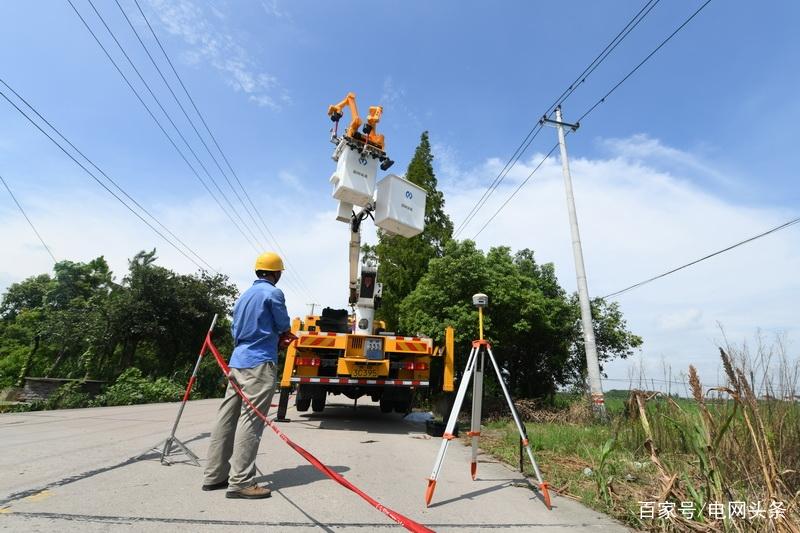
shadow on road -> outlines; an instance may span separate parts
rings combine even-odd
[[[360,431],[378,434],[398,434],[425,433],[425,424],[407,422],[403,419],[404,415],[396,413],[381,413],[379,407],[373,404],[359,405],[355,408],[350,404],[328,404],[322,413],[297,413],[295,420],[299,422],[305,422],[317,425],[317,429],[343,431]]]
[[[442,501],[436,502],[435,500],[428,508],[434,508],[442,506],[465,499],[470,500],[482,495],[499,490],[509,487],[512,483],[506,482],[463,494],[459,496]]]
[[[126,467],[135,463],[149,459],[160,460],[160,453],[153,451],[141,455],[132,457],[113,465],[102,467],[67,477],[61,479],[33,489],[26,490],[11,494],[4,498],[0,499],[0,506],[16,501],[41,492],[47,490],[60,487],[115,470]],[[211,433],[201,433],[183,441],[186,444],[209,437]],[[174,461],[173,464],[184,464],[183,461]]]
[[[300,465],[295,467],[282,469],[269,473],[265,473],[255,479],[255,483],[261,483],[268,484],[269,489],[276,490],[305,485],[318,481],[329,479],[326,475],[322,473],[315,467],[311,465]],[[345,466],[331,466],[330,468],[337,473],[341,474],[350,470],[350,468]]]
[[[163,466],[181,465],[185,464],[195,466],[190,458],[181,452],[179,450],[168,456],[170,461]],[[161,460],[161,452],[154,448],[136,457],[132,458],[133,461],[142,460]],[[211,434],[210,432],[202,432],[186,440],[181,441],[186,445],[199,440],[210,438]],[[159,447],[163,446],[163,440],[159,445]]]

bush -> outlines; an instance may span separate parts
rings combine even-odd
[[[63,409],[88,407],[91,400],[89,394],[83,391],[81,382],[70,382],[58,388],[54,394],[43,403],[46,405],[45,409]]]
[[[134,367],[128,369],[120,375],[114,384],[92,402],[92,406],[103,406],[132,405],[136,404],[181,401],[185,390],[183,386],[172,382],[166,378],[162,377],[153,380],[143,377],[141,370]]]

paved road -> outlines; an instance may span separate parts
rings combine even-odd
[[[201,492],[202,470],[185,462],[162,467],[154,453],[140,460],[130,459],[167,436],[178,404],[147,405],[0,415],[0,529],[15,531],[226,531],[368,531],[401,528],[354,494],[325,477],[266,429],[257,462],[264,475],[258,480],[274,489],[272,498],[259,501],[227,500],[222,492]],[[431,507],[424,507],[423,494],[440,441],[424,435],[424,427],[403,420],[400,415],[382,415],[375,404],[358,405],[342,404],[327,407],[321,415],[300,414],[290,408],[291,423],[279,424],[287,435],[383,504],[438,531],[467,532],[503,529],[511,531],[563,531],[567,529],[610,532],[627,531],[623,526],[568,499],[554,497],[554,510],[549,512],[516,472],[488,457],[481,457],[477,482],[469,477],[469,449],[454,441],[450,446]],[[203,461],[218,400],[200,400],[189,403],[177,434]]]

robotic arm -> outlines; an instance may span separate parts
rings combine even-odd
[[[376,148],[383,152],[384,149],[384,135],[376,133],[375,129],[381,118],[382,112],[382,106],[370,106],[367,123],[363,125],[363,134],[358,131],[363,122],[358,112],[354,93],[349,92],[343,100],[337,104],[329,106],[328,110],[328,114],[333,122],[338,123],[342,117],[345,106],[350,109],[351,117],[351,121],[345,133],[345,136],[363,142]]]

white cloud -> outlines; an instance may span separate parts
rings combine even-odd
[[[395,80],[390,75],[384,77],[382,88],[382,92],[380,97],[379,104],[385,108],[391,108],[392,119],[391,120],[391,129],[399,129],[401,123],[404,117],[418,128],[421,127],[421,122],[416,111],[408,106],[408,101],[405,88],[397,84]]]
[[[391,76],[386,76],[383,81],[382,92],[380,99],[381,105],[388,106],[398,102],[405,97],[405,93],[404,88],[398,87]]]
[[[434,169],[440,186],[454,186],[464,179],[464,172],[459,163],[458,152],[456,148],[445,143],[432,140],[431,150],[434,155]]]
[[[298,177],[294,174],[290,172],[286,171],[280,171],[278,175],[279,180],[284,184],[295,191],[299,193],[306,193],[307,189],[302,185]]]
[[[573,155],[571,163],[578,215],[591,296],[602,296],[678,266],[777,225],[797,215],[784,209],[757,207],[720,198],[699,188],[686,175],[661,171],[646,162],[672,154],[680,162],[693,161],[693,156],[654,141],[636,137],[613,142],[618,149],[638,156],[587,160]],[[658,361],[665,356],[677,372],[692,363],[713,382],[718,364],[716,343],[723,342],[717,324],[724,326],[730,339],[745,340],[758,328],[789,331],[790,340],[800,334],[795,311],[800,294],[800,234],[795,227],[769,236],[617,297],[632,330],[644,337],[643,361],[648,370],[661,375]],[[476,240],[482,248],[505,243],[514,249],[533,248],[540,262],[554,262],[561,283],[570,291],[576,286],[563,180],[559,160],[552,157]],[[503,165],[493,158],[474,170],[463,171],[464,181],[445,190],[448,208],[457,227]],[[538,163],[544,154],[535,154],[513,171],[460,237],[471,238],[519,183]],[[626,378],[629,363],[621,360],[606,367],[611,377]],[[482,177],[481,185],[474,185],[476,176]]]
[[[702,326],[701,320],[704,314],[701,310],[694,308],[690,308],[674,312],[658,315],[655,320],[658,328],[664,331],[675,331],[686,330]]]
[[[692,153],[664,145],[660,140],[652,138],[645,134],[637,134],[624,139],[614,138],[601,140],[601,145],[613,153],[628,160],[637,161],[654,165],[665,165],[667,169],[674,169],[685,174],[695,175],[713,180],[722,185],[729,187],[738,185],[732,178],[705,161],[700,157]]]
[[[279,0],[262,0],[261,3],[262,8],[267,15],[274,17],[278,19],[283,19],[292,20],[291,14],[283,9],[280,5]]]
[[[157,15],[158,20],[167,32],[183,39],[191,48],[183,55],[190,64],[208,63],[223,74],[226,83],[236,91],[245,94],[250,101],[261,107],[267,107],[277,110],[292,102],[287,91],[281,87],[275,77],[263,71],[241,43],[236,33],[225,28],[225,14],[215,8],[209,8],[217,20],[213,24],[206,15],[203,8],[190,0],[150,0],[150,4]]]

